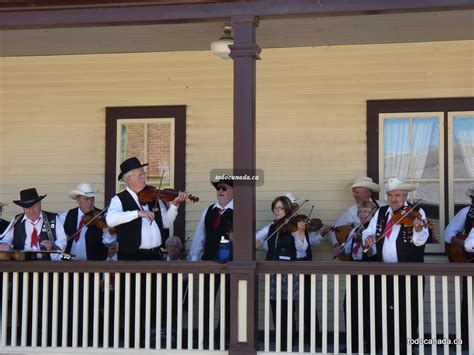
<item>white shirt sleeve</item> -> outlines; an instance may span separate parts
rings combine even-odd
[[[446,228],[444,232],[444,240],[447,244],[452,242],[452,238],[461,233],[464,229],[466,218],[468,212],[470,207],[468,206],[459,211],[453,218],[450,222]]]
[[[201,215],[200,219],[193,237],[191,248],[188,255],[189,260],[194,261],[199,261],[203,253],[205,241],[205,216],[207,212],[208,208],[206,208]]]
[[[268,242],[263,240],[268,236],[268,234],[271,224],[269,224],[258,231],[257,230],[256,236],[256,240],[260,240],[263,242],[260,248],[261,249],[267,251],[268,251]]]
[[[67,238],[66,234],[64,230],[63,224],[60,220],[59,216],[56,216],[56,224],[55,229],[56,239],[54,245],[62,251],[66,249],[67,242]],[[52,254],[51,256],[51,260],[53,260],[57,261],[61,260],[61,255],[59,254]]]
[[[321,234],[320,232],[310,231],[312,232],[308,232],[309,240],[309,244],[314,247],[320,244],[321,242],[324,238]]]
[[[170,202],[169,206],[167,210],[166,208],[160,200],[160,207],[161,215],[163,223],[163,227],[167,229],[171,228],[175,220],[178,213],[178,207],[171,203]]]
[[[10,247],[12,246],[13,242],[13,238],[14,228],[12,225],[15,221],[15,219],[13,219],[5,230],[3,234],[1,235],[0,236],[0,243],[5,243],[10,245]]]
[[[308,247],[308,243],[306,239],[306,237],[304,237],[303,242],[300,238],[300,234],[299,231],[297,231],[292,233],[292,235],[295,241],[295,245],[298,259],[304,258],[307,256],[306,251]]]
[[[467,238],[466,238],[464,246],[465,246],[465,250],[470,253],[474,253],[474,228],[472,228]]]
[[[365,241],[367,237],[376,235],[376,229],[379,212],[379,210],[378,210],[373,217],[370,222],[368,227],[362,232],[362,235],[363,245],[367,244],[365,242]],[[374,255],[377,253],[376,244],[374,243],[371,248],[372,248],[373,254]]]
[[[122,224],[127,223],[137,218],[138,218],[138,210],[130,211],[123,211],[123,207],[119,197],[118,196],[114,196],[111,201],[109,208],[107,212],[106,219],[107,225],[110,227],[114,227]]]
[[[427,227],[423,227],[421,231],[417,233],[413,227],[413,234],[412,241],[415,246],[421,246],[425,244],[429,236],[429,231]],[[421,208],[420,207],[419,211],[423,220],[426,221],[426,215],[423,209]]]

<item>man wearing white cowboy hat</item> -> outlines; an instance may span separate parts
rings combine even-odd
[[[361,224],[361,222],[358,216],[358,205],[365,202],[371,202],[377,206],[377,208],[387,204],[383,201],[372,199],[372,194],[380,191],[379,185],[374,182],[372,178],[364,176],[358,176],[350,186],[355,203],[346,210],[336,221],[334,225],[335,228],[346,226],[348,226],[347,230],[348,234],[352,228]],[[328,239],[332,244],[335,255],[339,255],[342,251],[333,231],[328,234]]]
[[[74,260],[107,260],[108,246],[113,246],[115,243],[115,235],[111,236],[109,232],[108,228],[101,228],[105,223],[105,215],[100,215],[93,220],[91,219],[102,212],[95,206],[95,199],[98,191],[93,189],[91,183],[80,183],[77,187],[69,192],[69,197],[77,202],[78,207],[69,210],[64,212],[60,215],[60,219],[64,226],[65,231],[68,237],[66,252],[74,255]],[[91,218],[83,217],[86,215]],[[96,223],[102,221],[103,223]]]
[[[376,260],[389,263],[406,262],[423,262],[425,244],[429,236],[429,232],[425,225],[426,215],[422,208],[410,206],[407,201],[408,193],[416,189],[415,185],[406,183],[402,177],[391,177],[387,182],[385,191],[389,205],[381,207],[375,214],[366,230],[362,234],[363,244],[368,246],[369,255],[375,253]],[[394,342],[399,342],[400,348],[400,353],[406,353],[407,338],[417,338],[416,334],[418,322],[418,309],[417,298],[418,282],[416,276],[411,278],[411,311],[413,315],[411,328],[412,334],[407,334],[406,323],[406,312],[405,277],[399,276],[399,294],[398,298],[399,310],[399,322],[395,325],[393,286],[393,277],[388,275],[386,284],[387,294],[387,304],[388,350],[390,354],[394,352]],[[415,218],[405,225],[403,221],[409,218],[401,211],[410,212],[414,210],[419,212],[421,218]],[[381,305],[381,281],[376,279],[376,303]],[[376,329],[381,329],[381,309],[377,308]],[[394,328],[399,326],[400,339],[394,339]],[[401,216],[400,223],[393,223],[394,215]],[[377,345],[381,346],[380,334],[377,334]]]
[[[48,212],[42,210],[41,201],[47,195],[39,196],[35,188],[31,188],[20,191],[20,200],[12,201],[17,205],[23,208],[24,213],[17,215],[14,220],[10,223],[3,235],[0,245],[0,250],[6,251],[10,249],[31,251],[42,250],[58,250],[63,251],[66,246],[66,236],[62,225],[57,214]],[[42,255],[38,254],[38,258],[57,260],[61,260],[61,255],[57,254],[48,254]]]
[[[8,204],[1,202],[0,203],[0,235],[5,231],[9,224],[10,223],[6,220],[2,218],[2,213],[3,207],[4,207]]]
[[[471,200],[471,205],[463,208],[455,215],[446,228],[444,234],[444,241],[449,244],[453,243],[464,249],[469,253],[474,253],[474,184],[471,184],[467,190],[467,196],[469,196]],[[463,276],[462,283],[461,321],[461,339],[468,339],[468,303],[467,305],[468,296],[467,279]],[[465,240],[459,237],[457,237],[462,234],[469,235]],[[465,347],[468,342],[463,340],[463,346]]]

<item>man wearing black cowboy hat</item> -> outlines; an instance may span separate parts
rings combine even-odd
[[[165,211],[161,208],[156,210],[154,202],[142,205],[139,200],[138,193],[146,187],[146,174],[144,168],[147,164],[143,164],[135,156],[124,161],[120,166],[120,172],[118,179],[122,181],[127,185],[126,189],[112,198],[106,218],[107,223],[109,227],[115,227],[118,243],[118,260],[161,260],[162,256],[159,248],[162,244],[162,239],[161,228],[170,228],[176,217],[178,212],[178,205],[186,199],[187,195],[183,192],[179,192],[179,194],[171,203],[169,209]]]
[[[231,239],[233,226],[233,181],[229,179],[222,179],[212,183],[216,190],[217,202],[206,208],[203,212],[193,237],[192,244],[189,254],[190,261],[205,260],[218,260],[220,242],[222,237]],[[204,313],[208,315],[209,309],[209,276],[206,274],[204,289],[205,290]],[[226,322],[225,330],[227,340],[229,339],[230,319],[230,302],[226,302],[225,316]],[[225,291],[227,300],[230,300],[230,280],[226,276],[226,284]],[[215,294],[219,290],[220,282],[220,278],[216,278],[215,285]],[[204,328],[206,340],[208,336],[209,326],[205,325]]]
[[[35,188],[31,188],[20,191],[20,200],[12,201],[17,205],[23,208],[24,213],[17,215],[7,228],[2,237],[0,245],[0,250],[6,251],[10,249],[34,251],[39,250],[58,250],[63,251],[66,246],[66,236],[62,225],[57,214],[48,212],[42,210],[41,201],[47,195],[39,196]],[[61,257],[59,254],[52,254],[51,259],[60,261]],[[50,259],[50,255],[38,255],[38,258]]]

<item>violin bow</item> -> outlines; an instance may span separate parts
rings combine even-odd
[[[162,174],[160,180],[159,187],[158,185],[157,197],[155,201],[154,208],[153,206],[153,211],[154,213],[158,205],[160,197],[161,188],[164,175],[165,169],[163,169]],[[154,222],[152,221],[151,220],[150,225]]]
[[[291,218],[294,217],[301,208],[308,200],[304,200],[292,214],[287,218],[285,220],[271,235],[266,237],[263,241],[264,242],[271,238],[275,235],[281,230],[283,226],[288,224]]]
[[[367,253],[371,246],[377,243],[389,232],[396,226],[400,224],[402,220],[406,218],[422,201],[422,199],[420,199],[395,223],[392,224],[392,226],[383,232],[382,235],[377,238],[374,243],[369,246],[366,246],[363,250],[364,253]],[[404,207],[399,208],[394,214],[398,212],[400,210],[404,208]]]
[[[69,239],[70,240],[74,238],[78,233],[80,233],[83,228],[89,226],[93,221],[99,217],[108,209],[110,205],[108,205],[99,213],[95,216],[88,222],[85,224],[74,233]]]
[[[360,231],[366,222],[370,219],[376,210],[377,212],[378,208],[376,207],[374,207],[371,211],[370,213],[361,223],[348,238],[344,243],[340,246],[341,250],[345,247],[354,236],[355,235],[360,232]]]

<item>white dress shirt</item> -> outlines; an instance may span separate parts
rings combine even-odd
[[[120,199],[116,194],[112,199],[106,215],[106,219],[108,227],[114,227],[135,220],[136,218],[140,218],[138,215],[139,210],[127,211],[123,211],[123,207]],[[158,247],[162,244],[162,240],[160,230],[155,220],[150,224],[149,220],[145,218],[141,218],[142,221],[141,230],[141,240],[140,249],[150,249]],[[176,205],[170,204],[168,211],[160,206],[160,210],[164,228],[170,228],[172,225],[178,213],[178,209]],[[138,207],[145,211],[149,211],[148,205],[142,206],[139,201],[138,195],[128,187],[126,189],[130,194],[136,203]]]
[[[33,225],[37,231],[38,237],[42,231],[46,231],[46,229],[43,230],[43,226],[44,222],[43,217],[43,213],[41,213],[39,219],[36,221],[32,221],[27,218],[25,213],[23,216],[17,223],[21,223],[25,222],[25,230],[26,236],[23,250],[28,251],[35,251],[40,250],[40,245],[34,246],[31,245],[31,237],[33,230]],[[66,247],[67,242],[67,238],[62,224],[58,216],[56,216],[54,227],[51,223],[51,228],[55,230],[56,239],[54,242],[55,246],[62,251],[64,251]],[[1,240],[1,243],[6,243],[13,247],[14,229],[16,227],[12,227],[12,225],[16,220],[12,220],[2,236],[0,236]],[[61,260],[61,255],[55,253],[51,255],[51,259],[56,261]],[[42,255],[38,254],[38,258]]]
[[[474,228],[472,228],[468,236],[465,241],[465,250],[469,253],[474,253]]]
[[[79,261],[83,261],[87,260],[86,237],[85,235],[88,229],[88,227],[84,225],[79,234],[79,239],[72,242],[70,253],[74,256],[73,260]],[[110,234],[107,227],[101,231],[103,231],[102,238],[102,242],[106,245],[111,244],[110,241],[114,239]],[[80,208],[78,208],[77,219],[76,231],[79,229],[80,223],[84,215]],[[60,222],[64,225],[67,215],[69,211],[66,211],[59,215]]]
[[[356,254],[353,253],[353,241],[354,243],[353,236],[354,234],[359,227],[361,225],[358,225],[353,228],[349,234],[343,249],[344,254],[348,255],[352,255],[352,259],[354,260],[358,260],[358,261],[363,259],[363,246],[359,247]]]
[[[301,241],[299,231],[291,233],[295,241],[296,255],[297,259],[301,259],[307,257],[306,251],[308,247],[308,243],[305,237],[303,241]],[[260,240],[263,242],[261,246],[262,250],[268,251],[268,241],[264,241],[268,234],[270,228],[273,223],[271,223],[259,230],[256,234],[256,240]],[[272,237],[273,238],[278,238],[278,233]]]
[[[188,259],[191,261],[196,261],[200,260],[203,254],[206,237],[205,226],[205,218],[208,208],[206,208],[202,213],[200,219],[193,237],[191,248],[189,252]],[[212,207],[212,209],[219,208],[223,209],[222,213],[228,209],[233,209],[233,200],[231,200],[226,206],[222,207],[216,202]]]
[[[385,237],[382,253],[382,261],[389,263],[398,263],[398,258],[396,246],[396,242],[401,228],[400,224],[394,225],[391,230],[389,238]],[[413,230],[412,243],[416,246],[420,246],[425,244],[429,236],[429,231],[425,226],[420,232],[416,232],[414,228]],[[368,227],[364,231],[362,235],[363,243],[365,245],[365,241],[367,237],[376,235],[376,229],[378,217],[380,209],[379,209],[371,220]],[[387,223],[392,219],[393,211],[390,206],[387,211],[388,216]],[[423,220],[426,220],[425,212],[420,207],[419,211]],[[375,243],[372,247],[373,254],[377,253]],[[406,201],[404,207],[408,206]]]
[[[446,228],[444,234],[444,239],[446,243],[450,243],[452,242],[452,238],[464,231],[465,224],[467,215],[469,211],[470,207],[471,206],[467,206],[462,209],[455,215]]]

